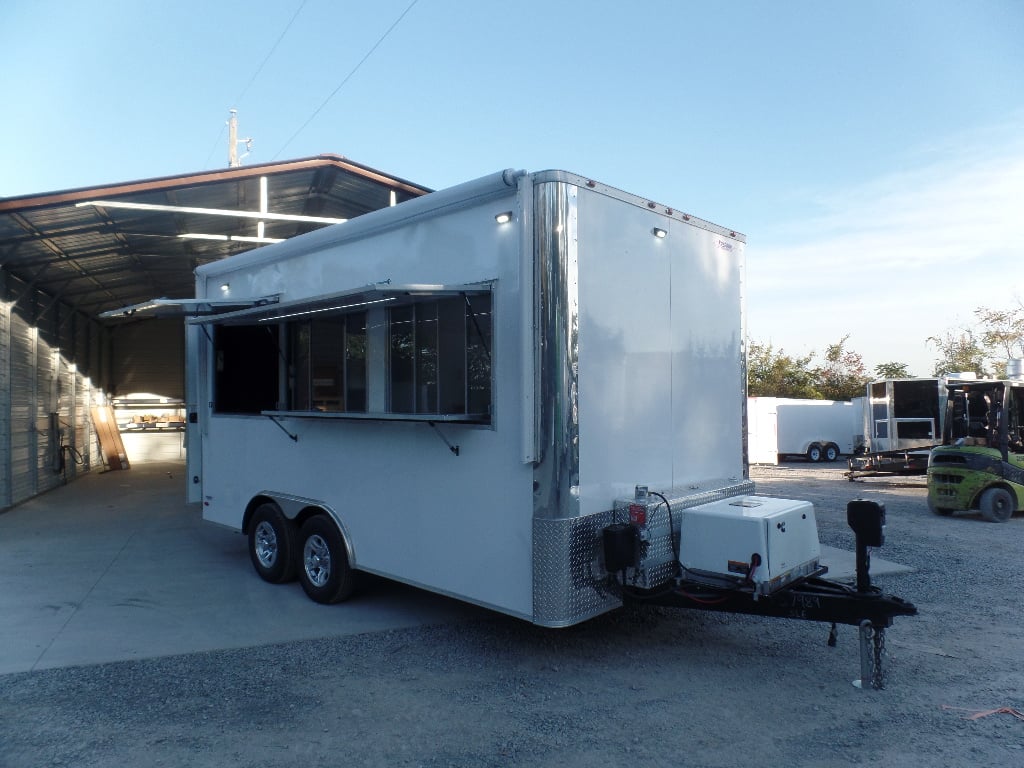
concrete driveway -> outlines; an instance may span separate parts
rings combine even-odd
[[[324,607],[308,599],[297,582],[274,586],[259,579],[249,561],[245,536],[202,521],[199,506],[184,504],[184,462],[135,463],[129,471],[95,472],[0,515],[0,674],[234,648],[242,648],[492,617],[487,610],[381,579],[367,577],[361,590],[348,602]],[[823,546],[822,557],[832,579],[853,580],[853,553]],[[873,557],[873,574],[906,571],[903,566]]]
[[[230,648],[240,648],[430,624],[450,623],[487,614],[485,610],[383,580],[371,579],[350,602],[331,606],[315,605],[296,584],[269,585],[258,578],[249,563],[245,536],[202,521],[199,506],[184,504],[184,462],[135,463],[129,471],[95,472],[0,515],[0,674]]]

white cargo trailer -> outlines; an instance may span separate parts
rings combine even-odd
[[[815,518],[810,503],[755,496],[745,457],[745,368],[742,287],[744,237],[739,233],[561,170],[532,173],[506,171],[199,268],[188,334],[189,465],[190,499],[201,502],[205,519],[247,532],[253,566],[269,582],[297,576],[311,598],[330,603],[350,594],[355,572],[370,572],[553,627],[571,625],[619,606],[628,594],[656,598],[683,584],[721,591],[743,603],[710,600],[718,609],[794,616],[790,602],[771,598],[821,573]],[[830,592],[798,617],[832,621],[892,623],[874,598],[849,616],[850,596]],[[820,613],[835,600],[843,604],[842,618]]]
[[[837,460],[841,454],[853,454],[855,433],[859,431],[858,410],[848,401],[839,401],[756,396],[748,398],[748,424],[749,458],[751,463],[777,464],[780,459],[799,457],[813,462]]]

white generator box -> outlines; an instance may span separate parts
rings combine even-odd
[[[813,506],[810,502],[743,494],[683,510],[681,524],[680,561],[690,578],[717,583],[728,581],[752,582],[757,594],[767,595],[797,579],[814,573],[819,567],[820,548]]]

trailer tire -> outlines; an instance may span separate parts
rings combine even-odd
[[[840,453],[838,446],[834,444],[828,444],[824,450],[824,460],[828,462],[833,462],[839,459]]]
[[[985,490],[981,495],[979,501],[979,507],[982,518],[990,522],[1005,522],[1009,520],[1015,510],[1015,500],[1013,494],[1001,487],[993,487]]]
[[[812,443],[807,450],[806,455],[807,460],[814,463],[820,462],[822,459],[822,447],[817,443]]]
[[[265,581],[275,584],[287,582],[295,577],[294,558],[294,525],[284,515],[278,506],[270,501],[262,504],[255,509],[248,525],[248,545],[251,561],[258,575]]]
[[[355,586],[355,575],[350,566],[343,537],[334,522],[325,515],[319,514],[305,521],[300,530],[297,550],[299,557],[298,572],[299,580],[308,597],[321,604],[329,604],[346,600],[352,593]]]

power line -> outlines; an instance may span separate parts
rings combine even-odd
[[[235,106],[238,106],[265,66],[280,44],[294,22],[305,6],[308,0],[302,0],[289,21],[269,51],[235,101]],[[224,134],[226,123],[223,124],[213,147],[207,157],[203,167],[208,166],[213,155],[221,145]]]
[[[240,106],[243,98],[275,51],[304,7],[308,0],[303,0],[278,38],[241,93],[235,101],[235,107]]]
[[[342,81],[288,140],[274,156],[271,160],[276,160],[279,156],[302,131],[307,127],[342,88],[354,75],[418,2],[418,0],[413,0],[409,5],[346,76]]]
[[[222,124],[216,140],[207,157],[202,167],[204,168],[208,168],[212,157],[217,150],[222,145],[222,141],[227,123],[226,122]]]

